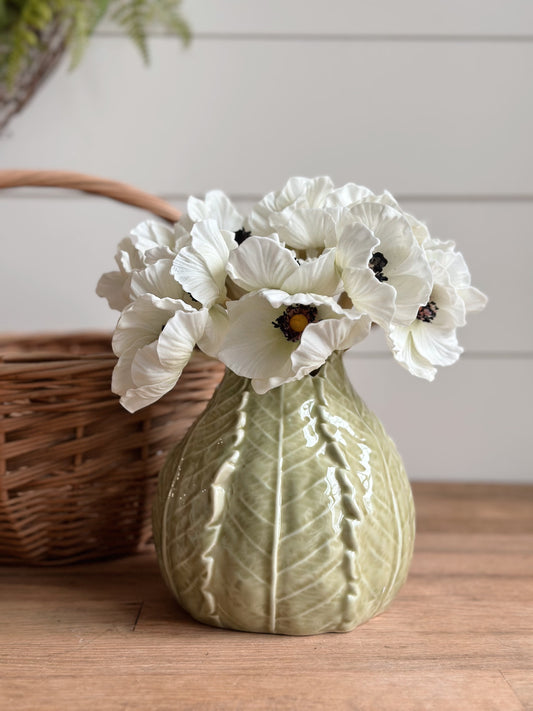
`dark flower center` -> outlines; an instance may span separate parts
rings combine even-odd
[[[376,278],[381,282],[388,281],[388,277],[383,274],[383,268],[387,265],[388,261],[381,252],[375,252],[372,256],[370,260],[368,265],[374,273]]]
[[[314,323],[317,319],[317,308],[313,306],[309,306],[300,304],[294,304],[287,307],[285,310],[272,324],[275,328],[279,328],[287,340],[292,342],[296,342],[300,341],[302,333],[309,323]]]
[[[238,230],[234,233],[236,242],[240,245],[248,238],[251,236],[251,232],[242,227],[242,228]]]
[[[432,322],[437,315],[438,307],[434,301],[429,301],[425,306],[421,306],[418,311],[416,318],[426,323]]]

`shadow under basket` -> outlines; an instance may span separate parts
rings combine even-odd
[[[130,554],[141,549],[151,541],[151,507],[159,470],[169,449],[177,443],[206,405],[223,374],[223,364],[194,355],[175,388],[159,401],[132,415],[124,410],[110,388],[112,372],[116,359],[111,350],[109,334],[70,334],[0,338],[0,563],[58,564]]]

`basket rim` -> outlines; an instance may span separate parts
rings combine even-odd
[[[91,331],[10,332],[0,333],[0,371],[5,366],[17,364],[24,365],[44,363],[50,365],[54,362],[60,362],[66,364],[70,362],[108,361],[115,362],[116,358],[111,348],[112,331],[95,330]],[[102,341],[102,350],[88,353],[78,352],[80,353],[70,352],[57,347],[42,347],[51,341],[65,345],[72,344],[82,348],[86,344],[97,344]],[[104,343],[108,346],[106,350]]]
[[[23,187],[47,187],[69,189],[101,196],[150,211],[154,215],[173,223],[178,221],[182,213],[163,199],[157,196],[125,183],[88,174],[72,171],[58,170],[5,169],[0,171],[0,189]]]
[[[50,367],[59,367],[71,364],[98,363],[102,365],[115,364],[118,358],[111,349],[112,332],[107,330],[81,331],[24,332],[0,333],[0,375],[5,375],[6,370],[12,371],[13,367],[18,366],[22,369],[29,369],[32,364],[38,365],[45,364]],[[50,341],[63,342],[67,344],[71,342],[83,348],[84,343],[89,344],[101,341],[109,346],[107,350],[88,352],[71,353],[57,349],[44,349],[38,345]],[[198,349],[194,349],[188,364],[212,363],[219,362],[216,358],[209,356]],[[7,348],[11,341],[22,343],[33,348]]]

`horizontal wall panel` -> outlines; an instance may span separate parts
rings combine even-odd
[[[412,194],[533,194],[532,100],[528,90],[533,62],[533,44],[523,43],[384,42],[355,44],[334,42],[214,41],[195,43],[185,51],[168,37],[153,38],[153,64],[146,70],[126,39],[95,38],[81,66],[73,73],[62,67],[0,139],[0,166],[76,169],[121,179],[158,192],[201,191],[217,185],[231,192],[259,193],[295,174],[329,174],[339,183],[355,178],[377,189],[385,185],[393,191]]]
[[[378,359],[359,356],[353,349],[346,357],[346,365],[353,384],[366,403],[381,419],[388,433],[394,440],[403,458],[410,478],[414,480],[445,480],[523,482],[533,482],[533,463],[531,455],[531,403],[533,399],[533,359],[511,361],[505,359],[495,360],[463,359],[453,366],[441,369],[434,382],[429,383],[412,376],[391,359]]]
[[[145,212],[97,197],[69,200],[34,200],[6,199],[0,196],[0,213],[2,217],[2,258],[0,262],[0,332],[25,332],[97,330],[113,329],[119,313],[110,310],[104,300],[96,296],[95,289],[100,274],[115,268],[114,257],[117,243],[140,221],[149,216]]]
[[[431,0],[406,0],[399,5],[397,0],[379,0],[371,2],[360,0],[333,0],[325,4],[320,0],[270,0],[266,2],[252,2],[245,0],[184,0],[182,9],[194,33],[228,33],[317,34],[321,35],[374,34],[409,35],[428,34],[440,36],[445,35],[500,35],[523,36],[531,33],[533,22],[533,8],[530,0],[467,0]]]
[[[76,193],[59,193],[62,197],[52,198],[54,191],[30,192],[12,190],[0,196],[0,206],[4,227],[2,240],[10,246],[0,264],[0,331],[112,328],[117,317],[94,293],[95,283],[101,273],[114,268],[113,258],[118,241],[148,214],[98,197],[78,197]],[[514,353],[533,352],[533,331],[523,317],[533,310],[530,267],[533,262],[533,242],[530,238],[530,226],[533,222],[533,203],[442,203],[404,201],[403,206],[428,224],[432,233],[443,239],[455,239],[473,274],[473,283],[489,295],[489,306],[480,314],[471,314],[467,327],[459,330],[460,342],[467,352]],[[364,351],[386,351],[386,345],[380,329],[358,347]],[[244,214],[250,210],[251,202],[235,201]],[[503,248],[512,241],[512,256],[504,256]],[[183,200],[177,206],[186,209]]]

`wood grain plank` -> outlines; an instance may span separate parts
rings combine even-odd
[[[272,708],[288,706],[318,708],[329,702],[339,708],[373,709],[381,698],[380,709],[528,709],[529,675],[533,658],[533,607],[530,593],[533,581],[533,533],[530,522],[518,528],[514,519],[522,519],[526,511],[518,502],[532,500],[533,487],[491,486],[422,483],[413,486],[420,523],[410,578],[389,610],[352,633],[301,638],[249,634],[211,628],[195,622],[177,606],[164,587],[153,553],[118,560],[59,568],[0,567],[0,664],[4,699],[17,708],[42,709],[53,702],[69,708],[117,708],[136,708],[137,699],[153,708],[167,708],[173,692],[183,708]],[[500,503],[498,533],[486,526],[496,501]]]
[[[516,485],[512,487],[495,484],[489,487],[482,484],[472,484],[468,486],[447,483],[442,485],[426,482],[417,482],[413,485],[417,506],[417,529],[426,533],[431,532],[452,533],[457,536],[467,533],[484,534],[533,534],[533,487],[526,485]],[[476,540],[483,546],[485,540],[476,536]],[[468,537],[471,546],[472,537]]]
[[[330,174],[339,183],[354,179],[354,165],[360,181],[374,187],[385,184],[395,193],[532,193],[533,147],[529,139],[533,108],[526,88],[533,62],[533,43],[371,43],[243,41],[196,42],[186,51],[169,38],[154,38],[151,69],[144,68],[127,39],[95,38],[81,66],[72,74],[63,66],[36,97],[30,108],[12,123],[8,137],[2,140],[1,164],[77,170],[113,177],[160,192],[178,191],[187,183],[188,190],[198,191],[221,186],[230,192],[262,193],[295,174]]]
[[[211,711],[242,709],[332,709],[359,711],[399,709],[406,711],[437,711],[464,709],[471,711],[523,711],[523,707],[499,672],[432,672],[421,677],[415,672],[391,672],[387,674],[355,671],[308,674],[270,674],[266,677],[257,673],[242,673],[237,668],[229,674],[211,674],[207,684],[205,674],[187,674],[178,671],[174,674],[118,675],[110,678],[92,677],[36,677],[30,685],[28,678],[12,678],[0,683],[0,693],[19,711],[70,709],[74,711],[97,708],[101,711],[124,709],[131,711],[157,711],[170,709]]]
[[[533,677],[530,670],[528,671],[514,670],[504,670],[502,673],[505,679],[512,689],[522,704],[525,711],[531,711],[533,708]]]
[[[161,674],[197,673],[206,659],[209,663],[205,673],[222,675],[230,674],[237,668],[244,674],[315,674],[318,663],[322,672],[380,671],[385,674],[392,668],[404,672],[417,672],[423,674],[438,670],[453,672],[484,670],[495,671],[508,667],[526,671],[530,670],[533,651],[530,634],[503,633],[437,632],[417,629],[415,619],[410,630],[404,631],[388,628],[380,632],[375,622],[354,632],[350,640],[330,639],[314,643],[308,638],[297,638],[289,647],[278,640],[271,643],[241,637],[237,640],[231,633],[220,630],[189,630],[178,615],[162,627],[155,626],[146,629],[143,635],[132,634],[121,637],[109,630],[75,644],[68,644],[62,639],[36,631],[40,636],[40,643],[10,643],[10,658],[0,656],[3,678],[46,676],[90,676],[113,677],[134,672],[140,675],[148,675],[156,671]],[[403,614],[413,614],[415,609],[406,607]]]

